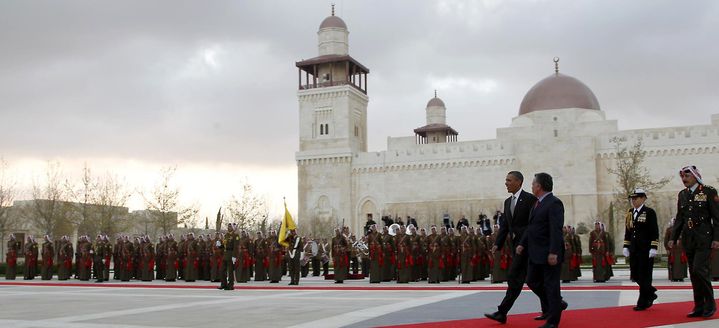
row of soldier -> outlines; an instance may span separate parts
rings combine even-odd
[[[373,283],[393,281],[400,283],[425,280],[431,283],[458,280],[463,283],[491,278],[492,283],[504,282],[513,256],[509,247],[504,247],[493,255],[491,251],[498,230],[496,224],[492,235],[483,235],[480,229],[469,226],[462,226],[458,235],[453,228],[431,226],[429,235],[425,228],[405,227],[397,224],[379,229],[373,224],[368,234],[359,240],[346,228],[337,230],[331,244],[324,239],[303,238],[300,257],[301,277],[307,277],[311,268],[313,276],[328,276],[329,264],[333,265],[334,280],[339,283],[360,272]],[[113,279],[127,281],[132,279],[146,281],[157,279],[169,281],[182,280],[189,281],[202,280],[218,282],[222,273],[222,261],[224,250],[215,244],[225,236],[219,233],[196,236],[191,233],[181,235],[178,242],[172,234],[161,236],[157,244],[153,244],[147,236],[118,236],[114,246],[106,235],[98,235],[93,242],[88,236],[80,236],[75,248],[67,236],[62,236],[57,244],[47,234],[41,246],[32,236],[27,236],[23,250],[13,234],[7,244],[6,279],[15,279],[18,254],[24,254],[24,279],[33,279],[39,274],[43,280],[52,279],[55,269],[59,280],[66,280],[74,277],[80,280],[89,280],[93,277],[99,282],[110,280],[110,268],[113,267]],[[278,243],[277,234],[274,230],[266,237],[258,231],[253,239],[246,231],[239,231],[238,260],[234,262],[234,280],[238,282],[263,281],[279,282],[288,271],[288,249]],[[589,249],[592,257],[593,281],[606,282],[613,274],[612,266],[615,262],[612,235],[605,230],[603,223],[597,222],[589,237]],[[562,265],[561,278],[564,283],[576,280],[581,276],[582,242],[572,226],[564,227],[565,259]],[[677,247],[667,251],[669,280],[680,281],[687,277],[687,259],[679,242]],[[712,256],[711,278],[719,280],[719,256]]]

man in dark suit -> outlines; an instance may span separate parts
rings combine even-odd
[[[510,196],[504,202],[504,210],[500,221],[500,227],[491,253],[500,251],[509,237],[512,250],[518,246],[529,222],[529,215],[537,200],[533,195],[522,190],[523,176],[519,171],[510,171],[505,178],[505,185]],[[527,252],[514,255],[507,277],[508,287],[504,298],[498,307],[498,311],[484,315],[489,318],[502,323],[506,322],[507,314],[520,294],[526,278],[528,261]],[[547,311],[546,297],[534,290],[540,299],[543,315],[536,319],[545,319]]]
[[[558,327],[563,306],[560,288],[560,275],[561,263],[564,257],[564,243],[562,229],[564,222],[564,210],[563,203],[552,194],[553,186],[552,177],[546,173],[536,173],[532,185],[532,192],[537,200],[529,216],[529,223],[516,249],[516,253],[520,255],[526,252],[528,257],[527,284],[536,294],[546,296],[547,322],[542,327]]]

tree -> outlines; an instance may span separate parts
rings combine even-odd
[[[73,209],[67,201],[68,197],[67,192],[66,185],[63,181],[63,173],[59,163],[55,162],[48,162],[45,178],[43,182],[34,181],[32,188],[32,200],[30,206],[23,209],[23,216],[30,222],[40,231],[45,234],[59,236],[57,235],[69,234],[72,230],[71,217]]]
[[[619,204],[623,205],[627,204],[627,196],[632,193],[634,189],[640,187],[650,191],[658,190],[670,182],[671,178],[666,176],[656,181],[651,175],[648,170],[643,164],[646,158],[646,152],[643,148],[643,140],[640,136],[633,145],[626,145],[627,140],[626,137],[613,137],[610,141],[614,144],[616,156],[614,166],[607,169],[608,173],[615,176],[616,182],[614,190],[614,199],[610,206],[611,209],[623,209],[625,206],[617,206],[614,204]],[[609,231],[614,232],[615,223],[613,218],[617,213],[610,209]],[[616,217],[624,218],[622,215]]]
[[[126,219],[127,211],[126,204],[131,195],[124,185],[117,177],[107,172],[105,177],[97,180],[96,191],[93,195],[92,199],[96,209],[95,224],[99,231],[108,235],[112,235],[127,230],[128,224]]]
[[[0,156],[0,256],[5,255],[5,246],[4,239],[6,234],[17,226],[18,222],[15,216],[11,215],[9,210],[13,202],[16,195],[15,183],[8,176],[7,168],[8,166],[6,161]]]
[[[86,162],[83,169],[83,174],[81,179],[80,186],[77,190],[71,185],[67,184],[67,189],[70,195],[70,198],[75,201],[72,205],[74,210],[73,223],[77,229],[79,235],[94,235],[97,230],[95,225],[94,214],[92,210],[92,201],[93,195],[96,191],[97,187],[96,183],[93,178],[91,171]]]
[[[198,211],[195,205],[186,207],[181,206],[179,202],[180,190],[172,184],[174,175],[176,171],[176,167],[169,167],[161,169],[161,174],[160,181],[149,194],[142,194],[151,219],[156,226],[161,230],[164,235],[177,228],[179,224],[182,224],[195,217]]]
[[[246,180],[242,187],[242,192],[239,196],[233,195],[226,206],[227,211],[229,215],[229,221],[237,224],[240,229],[261,231],[266,232],[269,212],[269,208],[266,199],[255,192],[253,186]]]

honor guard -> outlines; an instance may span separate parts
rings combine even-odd
[[[224,250],[224,253],[222,265],[221,284],[218,289],[230,290],[234,290],[234,269],[238,254],[237,250],[239,242],[239,237],[235,232],[235,227],[232,223],[228,223],[228,230],[222,242],[218,241],[216,242],[216,246]]]
[[[696,166],[687,166],[678,171],[683,183],[686,188],[679,192],[678,197],[676,221],[673,228],[672,239],[668,245],[671,249],[680,237],[680,235],[687,256],[690,276],[694,297],[694,309],[686,316],[691,317],[712,317],[716,311],[716,305],[710,280],[710,256],[712,249],[719,248],[719,197],[715,188],[703,184],[702,178]]]
[[[642,311],[652,306],[657,297],[656,290],[652,285],[652,275],[654,260],[657,254],[657,250],[659,243],[659,231],[656,212],[644,204],[647,198],[645,191],[640,188],[636,188],[629,196],[632,206],[626,213],[623,255],[629,258],[630,268],[630,276],[639,286],[640,292],[637,304],[633,309],[636,311]]]

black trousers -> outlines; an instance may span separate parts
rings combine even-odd
[[[536,264],[529,261],[527,271],[527,284],[540,298],[540,302],[544,303],[543,307],[548,315],[546,323],[558,326],[561,318],[561,304],[562,300],[560,288],[560,284],[561,262],[553,266],[546,264]]]
[[[302,267],[301,266],[300,260],[298,254],[298,258],[294,259],[290,259],[288,264],[289,274],[291,280],[290,283],[294,284],[298,284],[300,279],[301,270],[308,266]]]
[[[320,259],[313,257],[311,261],[312,271],[312,275],[315,276],[319,276],[320,274],[320,266],[321,264]]]
[[[225,288],[233,288],[235,280],[234,267],[233,262],[232,264],[232,259],[223,259],[222,263],[221,276],[221,283],[220,287]]]
[[[93,270],[95,278],[96,279],[102,281],[104,278],[104,263],[103,258],[95,258],[94,261]]]
[[[524,252],[520,255],[514,254],[507,276],[507,281],[508,287],[504,298],[498,307],[498,311],[506,315],[510,311],[521,292],[527,278],[528,259],[527,252]],[[547,300],[546,295],[535,289],[529,286],[532,291],[537,295],[540,300],[541,309],[544,314],[547,310]]]
[[[653,300],[656,290],[652,285],[652,276],[653,272],[654,258],[649,258],[649,248],[632,250],[631,250],[629,259],[630,265],[631,278],[639,285],[640,293],[637,303],[637,306],[646,306]]]
[[[716,308],[710,277],[710,263],[711,248],[707,247],[686,247],[685,251],[688,259],[688,263],[694,298],[694,310],[710,310]]]

